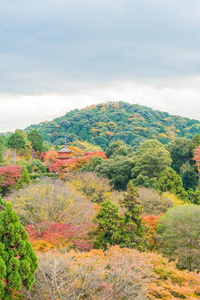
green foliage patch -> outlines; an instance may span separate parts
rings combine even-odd
[[[129,104],[121,101],[119,102],[109,102],[105,104],[94,105],[80,110],[76,109],[67,113],[63,116],[55,119],[49,122],[43,122],[38,125],[32,125],[26,128],[26,133],[36,129],[41,135],[44,141],[47,141],[55,145],[64,145],[65,137],[65,132],[67,137],[67,142],[72,142],[76,140],[82,140],[87,141],[99,146],[105,150],[110,143],[119,140],[121,140],[135,148],[138,148],[139,144],[149,139],[156,139],[165,145],[176,137],[185,137],[190,139],[200,132],[200,122],[196,120],[190,120],[190,119],[177,116],[172,116],[167,113],[153,110],[153,109],[135,104]]]
[[[31,243],[29,241],[28,235],[25,230],[23,226],[20,224],[18,216],[14,212],[10,203],[4,203],[0,198],[0,299],[5,300],[9,300],[13,299],[15,292],[20,291],[23,285],[30,289],[34,282],[34,275],[37,268],[37,259],[36,255],[33,251]]]

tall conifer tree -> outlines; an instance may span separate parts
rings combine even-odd
[[[28,235],[23,227],[20,223],[18,217],[13,210],[10,203],[5,203],[0,199],[0,300],[10,300],[14,298],[15,292],[20,291],[22,287],[22,283],[26,288],[30,289],[34,282],[34,274],[37,268],[37,259],[36,255],[33,251],[31,243],[29,241]]]
[[[141,203],[139,199],[139,194],[137,189],[130,180],[127,187],[127,191],[124,193],[124,197],[122,201],[121,199],[121,207],[124,207],[125,209],[123,224],[123,240],[122,245],[129,248],[135,248],[139,250],[143,250],[145,246],[145,241],[143,237],[145,228],[141,217],[142,212],[142,208]]]

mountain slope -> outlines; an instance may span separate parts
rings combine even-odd
[[[67,135],[67,141],[71,142],[77,139],[81,140],[85,140],[98,145],[105,149],[110,142],[120,139],[134,147],[138,147],[140,143],[148,139],[156,139],[165,144],[174,139],[174,137],[184,137],[191,138],[195,135],[200,133],[200,122],[196,120],[170,115],[165,112],[161,112],[147,107],[134,104],[134,105],[120,101],[121,102],[110,102],[103,104],[93,105],[80,110],[76,109],[67,113],[63,116],[55,119],[49,122],[43,122],[38,125],[31,125],[24,130],[28,132],[33,129],[37,129],[41,134],[44,140],[48,141],[55,145],[64,145],[65,130]]]

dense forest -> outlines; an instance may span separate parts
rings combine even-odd
[[[0,300],[105,300],[109,299],[114,300],[163,300],[200,299],[200,122],[155,111],[145,107],[120,102],[96,105],[82,110],[75,110],[53,121],[30,126],[25,131],[18,129],[13,133],[0,135]],[[68,139],[67,149],[62,149],[61,156],[59,150],[64,144],[65,131]]]
[[[32,125],[26,128],[24,132],[28,132],[33,129],[37,129],[40,133],[44,141],[48,141],[54,145],[64,145],[65,132],[67,135],[67,141],[72,142],[76,140],[84,140],[99,146],[105,150],[109,143],[117,140],[121,140],[135,148],[139,147],[139,144],[149,139],[156,139],[165,145],[176,137],[185,137],[191,139],[192,137],[200,132],[200,122],[196,120],[190,120],[190,119],[177,116],[172,116],[165,112],[156,111],[144,106],[130,104],[123,102],[109,102],[106,104],[93,105],[81,110],[76,109],[67,113],[63,116],[50,121],[43,122],[38,125]]]

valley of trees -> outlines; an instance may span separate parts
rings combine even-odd
[[[200,299],[200,122],[155,111],[145,107],[120,102],[97,105],[80,111],[75,110],[51,122],[43,122],[40,126],[32,125],[24,131],[17,129],[14,133],[0,135],[0,300],[7,300],[79,300],[133,299],[142,300]],[[59,159],[57,151],[64,147],[65,132],[68,140],[67,147],[73,152],[68,159]]]

